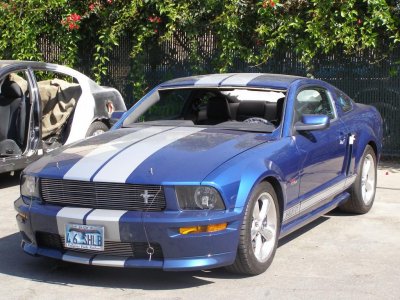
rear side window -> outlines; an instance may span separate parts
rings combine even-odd
[[[353,100],[345,94],[339,91],[337,91],[337,103],[343,112],[347,112],[353,109]]]

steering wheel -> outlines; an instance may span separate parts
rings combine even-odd
[[[243,123],[260,124],[271,125],[273,124],[267,120],[263,118],[257,117],[253,117],[243,120]]]

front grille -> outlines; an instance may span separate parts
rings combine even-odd
[[[105,241],[104,247],[104,251],[98,251],[82,249],[70,249],[64,247],[65,238],[57,234],[48,233],[44,232],[36,232],[36,238],[38,246],[42,248],[47,248],[59,250],[64,251],[70,251],[80,253],[86,253],[96,255],[104,255],[125,257],[142,258],[146,259],[149,257],[146,251],[148,244],[145,242],[139,242],[131,243],[125,242]],[[151,243],[151,245],[155,251],[151,258],[158,259],[163,259],[163,254],[160,245],[156,243]]]
[[[63,206],[82,207],[86,207],[102,209],[129,210],[134,211],[161,211],[165,209],[166,205],[165,197],[163,187],[158,185],[140,185],[120,183],[92,182],[55,179],[48,179],[42,178],[40,181],[41,193],[42,199],[47,203]]]

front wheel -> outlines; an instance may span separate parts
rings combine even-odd
[[[247,206],[242,224],[236,258],[234,264],[226,268],[230,271],[248,275],[255,275],[263,273],[271,264],[276,251],[280,227],[279,207],[276,194],[271,184],[267,182],[263,182],[256,187]]]
[[[367,145],[365,149],[359,165],[358,172],[356,179],[351,189],[351,195],[350,199],[340,206],[340,209],[346,212],[358,214],[364,214],[368,212],[372,207],[374,201],[376,190],[377,166],[376,156],[374,151],[370,145]]]

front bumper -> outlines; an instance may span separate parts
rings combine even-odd
[[[241,212],[235,211],[203,212],[192,211],[180,212],[175,211],[153,212],[140,212],[82,208],[63,207],[51,205],[44,205],[33,203],[29,207],[20,197],[15,203],[15,208],[18,212],[17,221],[22,237],[22,249],[29,254],[49,257],[75,263],[116,267],[137,268],[155,268],[172,271],[177,270],[198,270],[230,265],[234,262],[239,236],[239,230],[241,222]],[[37,237],[40,232],[63,238],[65,234],[65,227],[66,223],[101,225],[105,227],[105,241],[118,245],[118,243],[147,244],[146,234],[150,243],[159,245],[163,255],[154,256],[150,261],[148,256],[144,257],[127,256],[99,253],[85,253],[61,247],[51,247],[47,244],[43,245]],[[184,235],[179,233],[179,227],[185,227],[221,223],[228,223],[227,229],[217,232],[189,234]]]

